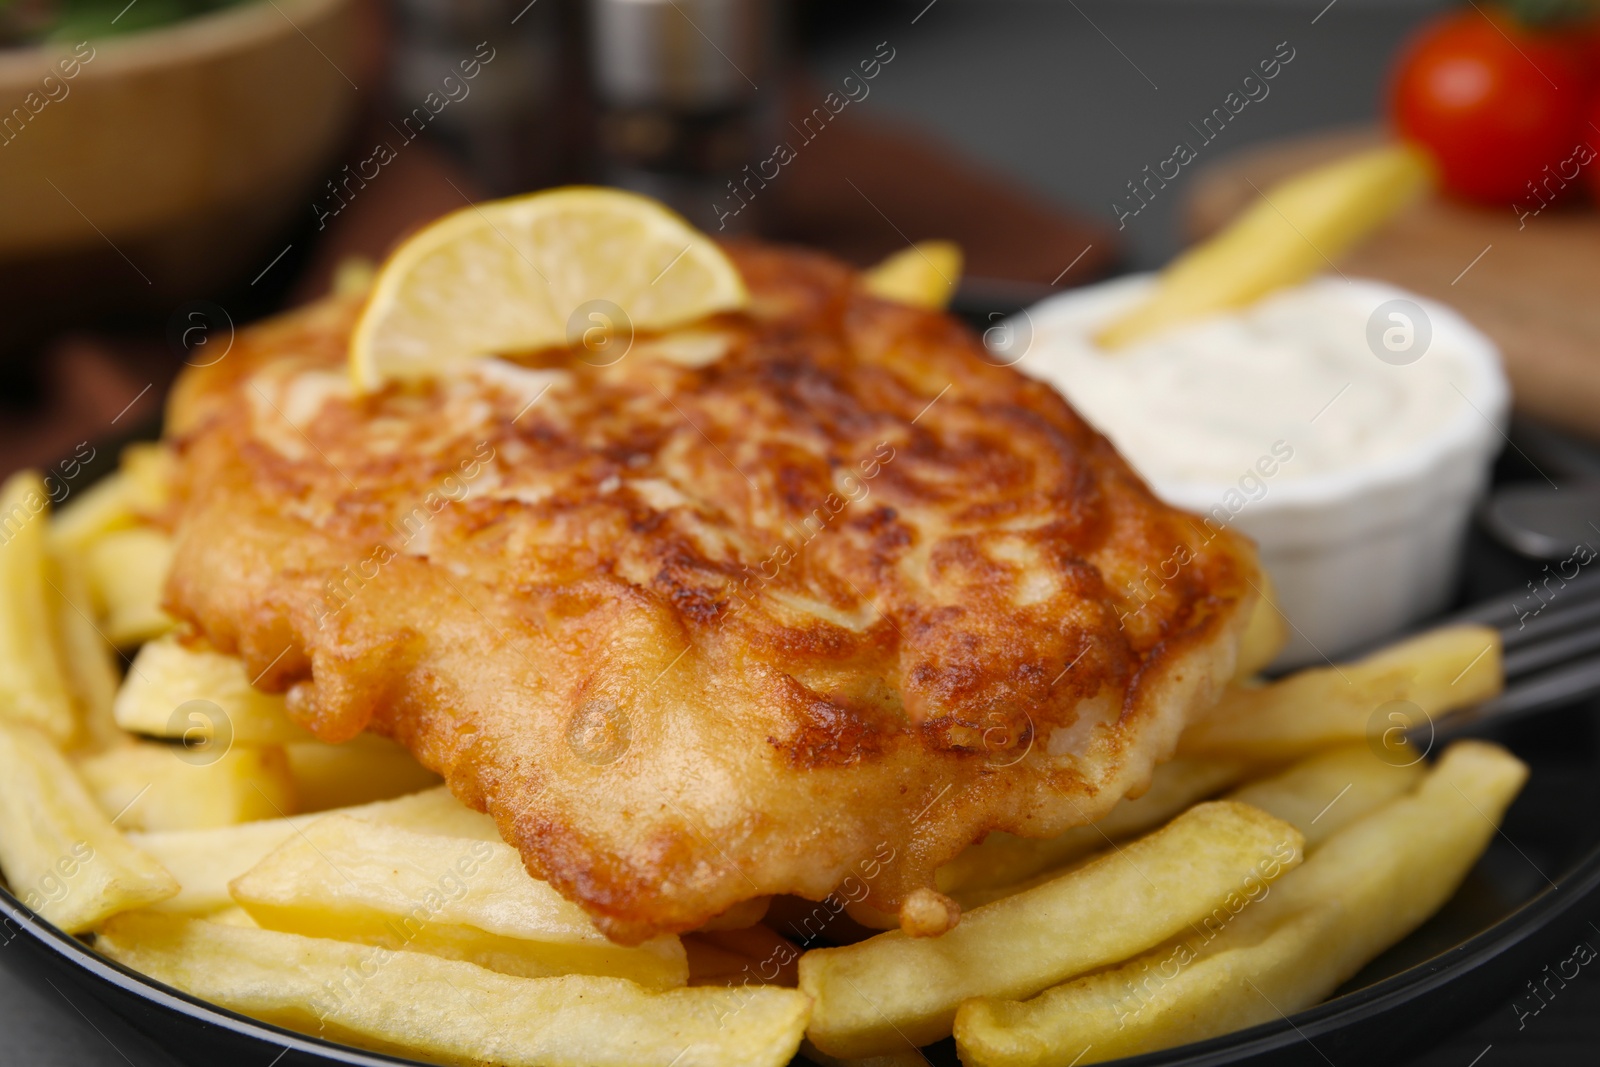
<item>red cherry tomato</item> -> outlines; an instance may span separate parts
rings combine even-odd
[[[1547,165],[1554,171],[1572,156],[1580,141],[1587,141],[1588,77],[1579,39],[1526,28],[1501,11],[1472,8],[1428,23],[1402,50],[1391,93],[1391,114],[1402,135],[1428,149],[1438,164],[1445,188],[1461,196],[1486,203],[1504,204],[1532,197],[1529,183],[1544,180]]]
[[[1600,96],[1596,96],[1591,103],[1587,116],[1587,121],[1580,135],[1586,143],[1587,151],[1579,154],[1576,159],[1582,166],[1582,171],[1591,194],[1595,201],[1600,202]]]
[[[1577,38],[1581,56],[1591,80],[1591,88],[1600,78],[1600,18],[1593,18],[1572,27],[1572,33]]]

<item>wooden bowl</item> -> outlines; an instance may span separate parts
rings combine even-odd
[[[357,14],[355,0],[277,0],[249,3],[146,32],[78,46],[51,45],[0,53],[0,233],[0,303],[12,321],[40,325],[50,320],[83,321],[105,311],[158,311],[189,298],[213,294],[265,267],[297,214],[310,218],[313,193],[356,112]]]

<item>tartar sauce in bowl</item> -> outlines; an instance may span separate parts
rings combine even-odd
[[[1453,310],[1385,284],[1330,276],[1270,295],[1248,308],[1204,318],[1108,352],[1092,340],[1097,330],[1149,293],[1153,276],[1133,276],[1051,298],[989,333],[996,359],[1053,385],[1112,442],[1161,497],[1198,513],[1209,527],[1233,526],[1257,540],[1294,633],[1282,664],[1309,662],[1371,641],[1443,606],[1449,594],[1472,502],[1483,489],[1507,419],[1509,392],[1495,346]]]

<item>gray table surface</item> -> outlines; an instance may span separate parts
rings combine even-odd
[[[819,81],[840,77],[884,39],[896,48],[896,59],[875,82],[867,106],[935,132],[1057,201],[1112,221],[1111,203],[1140,171],[1170,154],[1172,144],[1286,40],[1296,56],[1272,83],[1269,97],[1248,106],[1205,153],[1217,156],[1245,144],[1327,126],[1368,120],[1375,114],[1387,61],[1397,41],[1439,3],[1365,0],[1221,2],[1048,0],[917,0],[888,6],[868,22],[834,33],[812,66]],[[172,1060],[129,1031],[97,1029],[55,988],[17,971],[10,953],[0,948],[0,1064],[36,1067],[170,1067]],[[1412,1067],[1496,1067],[1501,1064],[1590,1065],[1600,1060],[1600,980],[1586,972],[1522,1027],[1508,1003],[1468,1030],[1443,1036],[1435,1050],[1411,1061]],[[1180,246],[1174,214],[1188,170],[1123,230],[1132,267],[1158,267]]]

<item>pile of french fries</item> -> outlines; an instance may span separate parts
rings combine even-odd
[[[1469,626],[1425,633],[1355,663],[1304,671],[1271,684],[1242,678],[1183,735],[1177,755],[1102,821],[1043,841],[993,833],[940,870],[938,890],[960,905],[960,923],[936,937],[892,930],[833,943],[804,952],[764,922],[766,901],[741,906],[700,931],[623,947],[604,938],[582,910],[530,875],[487,817],[461,805],[399,746],[377,737],[324,745],[288,718],[281,698],[255,689],[243,663],[187,636],[160,609],[159,591],[172,550],[166,531],[168,456],[157,446],[134,446],[117,473],[48,514],[37,475],[15,475],[0,492],[0,865],[11,890],[42,917],[117,961],[192,995],[300,1032],[446,1063],[777,1067],[799,1055],[818,1063],[921,1064],[917,1047],[954,1035],[962,1062],[978,1067],[1092,1063],[1207,1038],[1312,1006],[1441,907],[1483,851],[1527,775],[1520,761],[1494,745],[1462,741],[1426,762],[1382,716],[1390,704],[1435,716],[1491,697],[1503,683],[1497,634]]]

